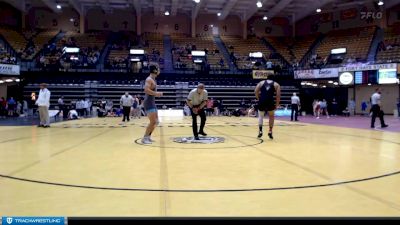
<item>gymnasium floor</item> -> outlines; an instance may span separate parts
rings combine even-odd
[[[153,135],[156,143],[149,146],[138,144],[148,119],[134,120],[124,125],[120,124],[120,118],[95,118],[51,124],[52,128],[46,129],[29,126],[0,126],[0,212],[4,215],[111,216],[400,216],[400,133],[375,130],[336,127],[306,123],[291,123],[287,121],[277,121],[272,142],[266,137],[261,140],[257,139],[256,118],[210,117],[206,129],[209,136],[226,138],[224,143],[206,144],[177,143],[172,141],[173,137],[191,137],[190,118],[163,120]]]

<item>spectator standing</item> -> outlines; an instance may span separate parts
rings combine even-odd
[[[65,97],[61,96],[60,97],[58,100],[59,113],[63,112],[64,104],[64,99],[63,98]]]
[[[50,103],[50,98],[51,92],[47,89],[47,85],[46,83],[42,83],[41,85],[40,83],[40,89],[38,98],[36,102],[36,105],[38,105],[39,114],[40,120],[40,124],[37,126],[39,127],[43,127],[47,128],[50,127],[49,109]]]
[[[7,103],[8,115],[9,116],[11,117],[12,115],[13,117],[16,109],[16,102],[13,97],[10,97],[10,98]]]
[[[332,110],[331,114],[332,116],[336,116],[338,113],[338,103],[335,98],[333,98],[332,103]]]

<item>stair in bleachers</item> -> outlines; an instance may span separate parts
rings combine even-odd
[[[380,28],[376,28],[378,29],[375,31],[374,37],[371,44],[368,55],[368,61],[371,62],[375,61],[378,50],[379,43],[383,41],[384,39],[384,30]]]
[[[321,34],[310,47],[310,48],[306,54],[303,57],[300,61],[299,64],[300,67],[306,67],[312,55],[313,54],[314,54],[319,46],[322,42],[323,40],[326,36],[323,34]]]
[[[110,52],[110,49],[113,42],[117,37],[118,39],[118,34],[116,33],[111,33],[111,34],[107,40],[105,44],[103,49],[101,51],[100,56],[98,62],[99,62],[96,66],[97,69],[104,69],[104,66],[107,58]]]
[[[165,35],[163,36],[164,54],[164,70],[167,74],[168,73],[174,72],[172,58],[172,41],[170,35]]]
[[[282,65],[290,66],[289,65],[291,64],[274,48],[265,38],[261,38],[262,43],[268,48],[273,51],[273,53],[274,57],[278,58],[281,61]]]
[[[228,51],[225,46],[225,45],[219,36],[214,36],[214,40],[220,52],[222,52],[222,53],[224,57],[226,62],[229,62],[229,68],[231,72],[236,70],[235,66],[232,62],[231,64],[230,55]]]

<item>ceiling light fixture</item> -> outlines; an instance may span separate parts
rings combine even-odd
[[[221,16],[221,13],[219,12],[218,11],[217,16]]]
[[[61,5],[57,4],[56,8],[58,9],[62,9]]]
[[[263,20],[267,20],[268,18],[269,17],[265,16],[264,15]]]
[[[319,7],[317,10],[316,8],[316,12],[319,13],[322,11]]]
[[[170,15],[169,11],[165,11],[164,15],[169,16]]]
[[[258,1],[256,4],[258,8],[260,8],[264,5],[260,2],[262,1]]]
[[[378,2],[379,7],[380,6],[384,5],[384,2],[381,0]]]

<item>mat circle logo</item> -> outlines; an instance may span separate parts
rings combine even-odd
[[[176,137],[172,139],[172,140],[177,143],[191,143],[195,144],[199,143],[200,144],[211,144],[220,143],[224,143],[225,139],[226,138],[220,137],[199,137],[199,140],[195,140],[194,137]]]

